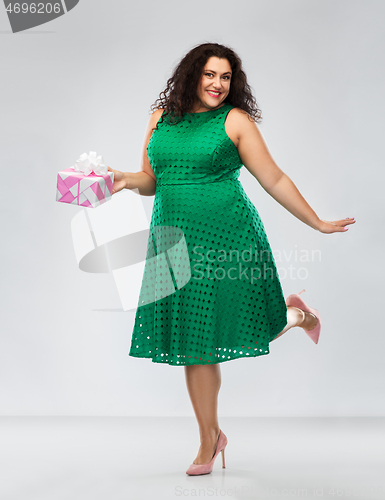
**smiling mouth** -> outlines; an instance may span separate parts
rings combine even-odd
[[[221,92],[209,91],[207,91],[210,96],[215,97],[219,97],[221,94]]]

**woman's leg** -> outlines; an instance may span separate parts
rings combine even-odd
[[[194,464],[202,464],[210,462],[215,451],[220,429],[218,424],[217,407],[218,394],[221,384],[221,375],[219,363],[211,365],[193,365],[185,366],[185,375],[187,388],[199,427],[200,439],[201,444],[196,458]]]
[[[218,395],[221,384],[221,380],[220,363],[210,365],[193,365],[185,366],[185,375],[187,388],[196,417],[198,423],[201,443],[197,456],[193,463],[197,464],[209,463],[215,451],[220,428],[218,423],[217,408]],[[288,321],[285,327],[273,340],[277,339],[292,327],[299,326],[306,329],[312,329],[318,321],[312,315],[293,306],[287,306],[287,317]]]
[[[311,314],[293,306],[287,306],[287,323],[283,330],[275,337],[272,341],[276,340],[278,338],[291,328],[297,326],[309,330],[316,326],[318,320]]]

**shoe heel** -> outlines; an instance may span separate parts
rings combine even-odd
[[[318,322],[314,328],[310,330],[304,330],[311,340],[316,344],[318,343],[320,334],[321,326],[321,320],[319,312],[315,309],[309,307],[303,300],[299,295],[306,291],[304,289],[299,292],[295,294],[290,295],[286,300],[286,306],[293,306],[298,308],[305,312],[309,312],[317,318]]]
[[[220,429],[220,432],[215,452],[210,462],[203,464],[191,464],[189,468],[187,469],[186,473],[189,475],[199,475],[208,474],[212,472],[215,460],[221,450],[222,456],[222,468],[225,468],[225,464],[224,451],[227,444],[227,438]]]

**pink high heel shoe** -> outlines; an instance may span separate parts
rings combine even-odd
[[[314,328],[310,330],[304,329],[305,333],[309,336],[314,343],[317,344],[319,339],[321,326],[321,320],[319,312],[315,309],[308,306],[299,295],[306,290],[304,289],[297,294],[292,294],[287,297],[286,302],[286,306],[293,306],[298,308],[304,311],[313,314],[317,318],[318,322]]]
[[[210,462],[205,464],[196,464],[192,463],[188,469],[187,468],[186,474],[191,475],[199,475],[208,474],[212,472],[214,463],[217,456],[222,451],[222,468],[225,468],[224,450],[227,444],[227,438],[221,430],[220,431],[215,452]]]

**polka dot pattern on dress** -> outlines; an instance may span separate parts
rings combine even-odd
[[[175,366],[218,363],[245,357],[253,357],[269,354],[269,343],[287,324],[287,309],[276,266],[264,226],[256,208],[247,196],[239,179],[242,164],[237,149],[225,131],[225,120],[233,105],[226,103],[220,108],[201,113],[186,113],[178,123],[172,124],[166,117],[153,132],[147,148],[148,157],[157,179],[146,259],[138,306],[136,313],[129,355]]]

